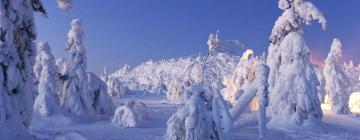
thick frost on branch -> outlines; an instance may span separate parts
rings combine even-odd
[[[273,28],[272,33],[270,37],[270,42],[274,45],[279,45],[285,36],[289,33],[295,31],[301,30],[301,24],[304,23],[307,25],[310,25],[312,21],[317,20],[320,25],[321,23],[322,28],[326,30],[326,26],[327,22],[325,18],[322,14],[312,3],[305,0],[279,0],[279,8],[283,10],[283,14],[277,19]]]
[[[219,31],[215,32],[217,33],[211,34],[209,35],[207,43],[208,47],[209,55],[215,55],[219,53],[232,54],[238,55],[238,51],[237,50],[241,49],[239,48],[244,48],[244,44],[238,40],[221,40],[219,36]],[[231,47],[229,46],[236,47],[235,50],[228,47]]]

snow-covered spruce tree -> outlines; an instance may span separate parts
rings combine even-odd
[[[39,45],[38,49],[38,53],[36,57],[36,63],[37,65],[41,65],[41,70],[39,78],[39,84],[38,88],[39,94],[35,100],[34,109],[35,116],[36,115],[47,116],[52,115],[58,112],[60,108],[60,106],[58,98],[56,94],[57,92],[57,74],[58,74],[56,66],[54,57],[51,53],[51,49],[48,43],[46,42],[40,42]],[[39,67],[34,67],[37,68]]]
[[[325,61],[325,65],[323,71],[323,72],[325,79],[325,89],[330,98],[331,108],[332,108],[332,112],[338,114],[345,114],[350,113],[350,111],[348,105],[349,98],[350,94],[348,90],[349,85],[350,83],[349,79],[343,71],[341,70],[340,59],[342,56],[342,45],[340,41],[341,40],[335,39],[334,40],[332,44],[331,49]]]
[[[316,122],[320,122],[322,118],[322,113],[317,93],[317,87],[319,83],[312,65],[309,60],[309,55],[310,53],[304,39],[303,40],[301,24],[304,23],[308,25],[314,20],[318,20],[325,30],[326,24],[326,20],[321,13],[311,2],[304,0],[279,0],[279,7],[283,12],[281,16],[276,21],[272,31],[268,53],[267,63],[270,68],[269,81],[269,114],[271,119],[268,125],[269,127],[293,130],[305,128],[306,130],[316,126]]]
[[[0,7],[1,27],[0,46],[0,137],[7,140],[14,139],[31,139],[27,129],[31,123],[33,108],[33,69],[34,59],[36,51],[34,41],[36,39],[36,35],[34,19],[34,12],[40,12],[46,15],[44,8],[39,0],[0,0]]]
[[[68,34],[68,40],[66,50],[71,55],[69,59],[63,69],[62,76],[61,74],[60,79],[63,83],[63,88],[61,92],[61,105],[65,108],[67,112],[76,114],[81,115],[85,115],[95,113],[92,107],[93,101],[91,98],[90,92],[88,90],[88,81],[86,71],[86,62],[87,64],[86,51],[83,42],[84,38],[84,34],[81,23],[79,19],[74,19],[71,23],[71,29]]]
[[[228,111],[226,102],[223,99],[218,90],[211,81],[204,81],[208,77],[206,72],[206,67],[201,66],[200,64],[196,64],[193,68],[195,69],[192,78],[193,79],[191,85],[185,87],[185,91],[181,94],[182,102],[181,106],[175,114],[168,120],[167,124],[167,128],[166,139],[173,140],[195,140],[205,140],[209,139],[226,140],[231,139],[232,121],[230,115]]]

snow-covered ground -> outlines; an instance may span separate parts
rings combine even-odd
[[[164,139],[164,135],[166,132],[166,123],[172,114],[176,112],[177,106],[170,101],[165,101],[165,96],[159,95],[155,95],[133,94],[135,95],[130,95],[120,98],[115,98],[114,103],[118,106],[131,100],[141,101],[147,105],[150,110],[150,119],[143,121],[137,128],[127,128],[117,127],[111,124],[111,118],[104,118],[97,120],[91,120],[79,118],[79,120],[74,121],[65,117],[57,116],[40,120],[36,118],[33,119],[33,124],[31,130],[32,134],[38,139],[43,140],[51,139],[60,140],[151,140]],[[321,140],[360,140],[360,116],[352,115],[332,115],[329,110],[324,110],[324,118],[323,133],[315,132],[288,132],[284,130],[269,130],[265,139],[278,140],[287,140],[291,139],[300,140],[306,139]],[[258,139],[258,127],[255,125],[234,130],[233,135],[233,140],[249,140]]]

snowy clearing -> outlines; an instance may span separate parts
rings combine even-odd
[[[143,122],[140,127],[132,128],[124,128],[113,126],[109,117],[103,120],[90,120],[86,123],[76,123],[64,117],[52,117],[45,120],[38,120],[34,119],[33,126],[31,129],[32,134],[36,136],[37,139],[42,140],[49,140],[54,139],[59,140],[63,139],[70,140],[136,140],[162,140],[166,132],[166,123],[172,114],[176,111],[177,107],[170,101],[166,101],[164,96],[159,95],[145,96],[142,94],[138,94],[134,95],[115,99],[117,106],[130,100],[134,100],[144,102],[150,109],[150,119]],[[267,137],[262,139],[277,140],[290,140],[288,139],[301,140],[305,139],[314,140],[360,140],[360,116],[355,116],[333,115],[328,111],[324,111],[324,119],[323,117],[324,125],[324,133],[289,132],[281,130],[268,130]],[[256,125],[244,127],[234,130],[233,135],[233,140],[251,140],[258,139],[258,129]]]

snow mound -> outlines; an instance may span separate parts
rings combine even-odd
[[[131,101],[126,104],[121,106],[116,109],[115,114],[113,118],[112,122],[115,126],[126,127],[138,127],[141,122],[141,121],[149,119],[148,110],[147,106],[143,103],[139,102]]]

